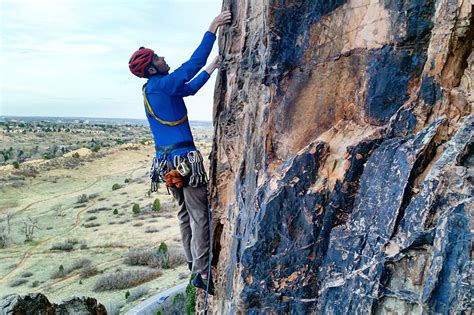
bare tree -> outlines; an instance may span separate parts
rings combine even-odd
[[[13,218],[13,214],[14,215],[12,211],[9,211],[6,215],[5,221],[6,221],[8,235],[10,235],[11,229],[11,219]]]
[[[9,237],[6,226],[4,225],[0,225],[0,248],[4,248],[7,246]]]
[[[8,244],[8,242],[11,230],[11,220],[13,216],[13,214],[10,210],[2,220],[0,220],[1,225],[0,226],[0,248],[5,248]]]
[[[32,240],[34,236],[34,233],[35,229],[40,229],[37,223],[38,223],[38,219],[36,218],[34,218],[34,219],[29,216],[28,215],[27,219],[23,219],[23,227],[20,228],[21,232],[23,232],[25,235],[25,241],[27,242]]]

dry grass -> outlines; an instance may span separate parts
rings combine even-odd
[[[8,285],[11,287],[15,287],[19,286],[28,282],[28,280],[26,279],[17,279],[13,281]]]
[[[100,277],[96,282],[94,286],[93,290],[98,292],[110,290],[117,290],[129,288],[136,286],[154,279],[162,275],[162,272],[159,270],[131,270],[129,271],[120,272],[114,273],[108,273]]]
[[[159,229],[158,229],[154,227],[146,227],[145,232],[146,233],[155,233],[159,232]]]

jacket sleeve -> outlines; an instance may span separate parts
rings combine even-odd
[[[182,88],[178,88],[173,95],[178,96],[184,97],[196,94],[208,80],[209,80],[210,76],[207,71],[202,71],[202,72],[189,82],[185,84],[184,84]]]
[[[164,92],[171,95],[181,94],[185,88],[189,91],[194,90],[194,94],[206,82],[203,82],[200,87],[199,84],[202,79],[196,78],[198,80],[189,86],[185,87],[186,83],[191,80],[206,63],[216,38],[216,35],[208,31],[205,34],[201,43],[192,55],[190,59],[174,71],[160,79],[159,88]]]

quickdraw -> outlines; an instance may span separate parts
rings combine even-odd
[[[208,183],[208,180],[207,175],[204,169],[203,163],[203,159],[201,153],[198,151],[190,151],[187,155],[189,163],[191,164],[191,175],[189,183],[190,186],[195,188],[204,185]]]
[[[180,156],[176,155],[178,156],[174,156],[174,166],[181,176],[185,177],[186,176],[190,173],[190,170],[186,162],[184,157]]]
[[[165,183],[166,181],[165,175],[175,168],[181,176],[185,177],[191,174],[188,185],[195,188],[204,185],[208,183],[208,178],[204,168],[202,155],[198,150],[188,152],[187,156],[187,162],[185,157],[177,155],[173,157],[173,162],[169,161],[166,156],[159,160],[155,156],[153,159],[149,174],[151,181],[151,192],[156,192],[159,187],[159,183]]]
[[[168,171],[170,168],[166,159],[159,161],[155,156],[152,161],[152,164],[150,170],[151,188],[150,187],[151,192],[155,192],[157,191],[159,187],[159,183],[164,183],[165,181],[165,175]]]

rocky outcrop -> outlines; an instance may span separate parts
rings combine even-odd
[[[36,314],[48,315],[106,315],[107,311],[103,305],[97,302],[95,298],[81,297],[83,298],[75,297],[60,304],[51,304],[46,297],[40,293],[39,293],[22,296],[14,294],[3,297],[0,301],[0,314],[25,315],[38,315]]]
[[[474,72],[472,46],[474,31],[473,6],[466,0],[381,0],[289,1],[271,0],[251,1],[224,0],[223,7],[233,10],[234,22],[219,36],[220,47],[226,67],[217,80],[214,111],[215,139],[211,156],[210,191],[213,214],[213,271],[218,294],[210,300],[210,309],[217,314],[249,313],[342,314],[460,313],[471,309],[469,294],[472,270],[470,255],[473,200],[473,83]]]

